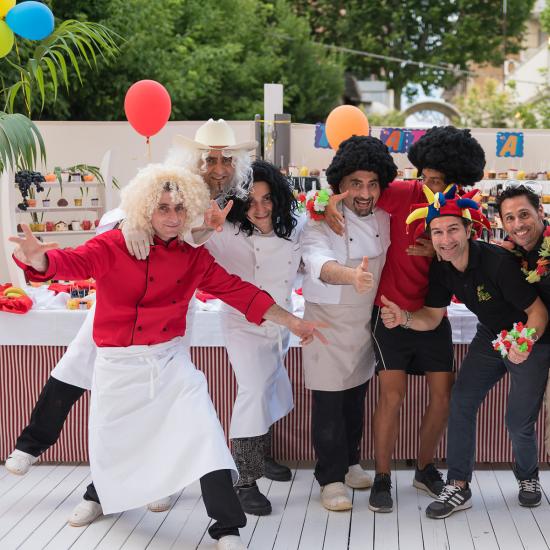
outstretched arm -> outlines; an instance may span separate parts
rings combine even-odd
[[[28,265],[37,271],[43,273],[47,271],[49,264],[46,252],[59,247],[57,243],[44,243],[38,240],[33,234],[28,225],[22,224],[22,228],[24,237],[14,236],[8,238],[9,241],[17,244],[13,254],[17,260],[24,264]]]
[[[383,322],[386,327],[391,329],[403,325],[407,325],[407,328],[420,331],[426,331],[435,329],[441,322],[446,312],[446,308],[440,308],[424,307],[414,312],[410,312],[403,310],[396,304],[392,302],[382,295],[381,300],[384,305],[381,310],[381,317]]]

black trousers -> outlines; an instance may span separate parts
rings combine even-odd
[[[335,482],[343,482],[349,466],[359,463],[360,455],[360,444],[364,429],[365,397],[368,385],[368,381],[362,385],[342,391],[312,391],[312,438],[317,460],[314,475],[321,486]]]
[[[207,530],[212,538],[217,540],[224,536],[233,535],[239,535],[239,529],[245,526],[247,521],[239,500],[233,487],[231,473],[229,470],[218,470],[209,473],[200,478],[201,490],[204,503],[208,516],[215,521]],[[92,482],[87,488],[84,499],[100,502],[94,486]]]
[[[34,407],[28,424],[17,439],[16,449],[30,454],[36,457],[45,451],[57,441],[71,408],[87,390],[58,380],[50,376],[47,381]]]

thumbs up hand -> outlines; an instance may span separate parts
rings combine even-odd
[[[396,304],[387,299],[383,294],[381,299],[383,306],[381,310],[381,317],[384,324],[387,328],[391,329],[396,327],[405,323],[406,320],[400,307]]]
[[[372,289],[374,284],[374,279],[372,273],[367,271],[368,267],[368,258],[364,256],[361,264],[356,267],[355,270],[353,282],[353,285],[356,291],[360,294],[364,293]]]

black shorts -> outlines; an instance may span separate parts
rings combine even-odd
[[[380,317],[380,307],[374,306],[372,320],[372,329],[377,373],[384,370],[396,370],[405,371],[409,374],[422,375],[426,372],[453,372],[453,356],[452,332],[449,320],[445,316],[437,328],[431,331],[417,331],[400,327],[389,329],[385,327]]]

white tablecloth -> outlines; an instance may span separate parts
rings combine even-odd
[[[54,310],[33,310],[23,315],[0,312],[0,345],[48,345],[67,346],[75,336],[84,320],[87,311],[58,309]],[[196,313],[192,332],[191,345],[199,347],[214,347],[223,346],[223,341],[219,316],[219,300],[213,300],[203,304],[199,302],[199,309]],[[469,343],[475,333],[477,317],[467,310],[463,304],[451,304],[448,309],[448,315],[452,326],[454,343]],[[297,338],[293,338],[291,345],[297,345]]]

